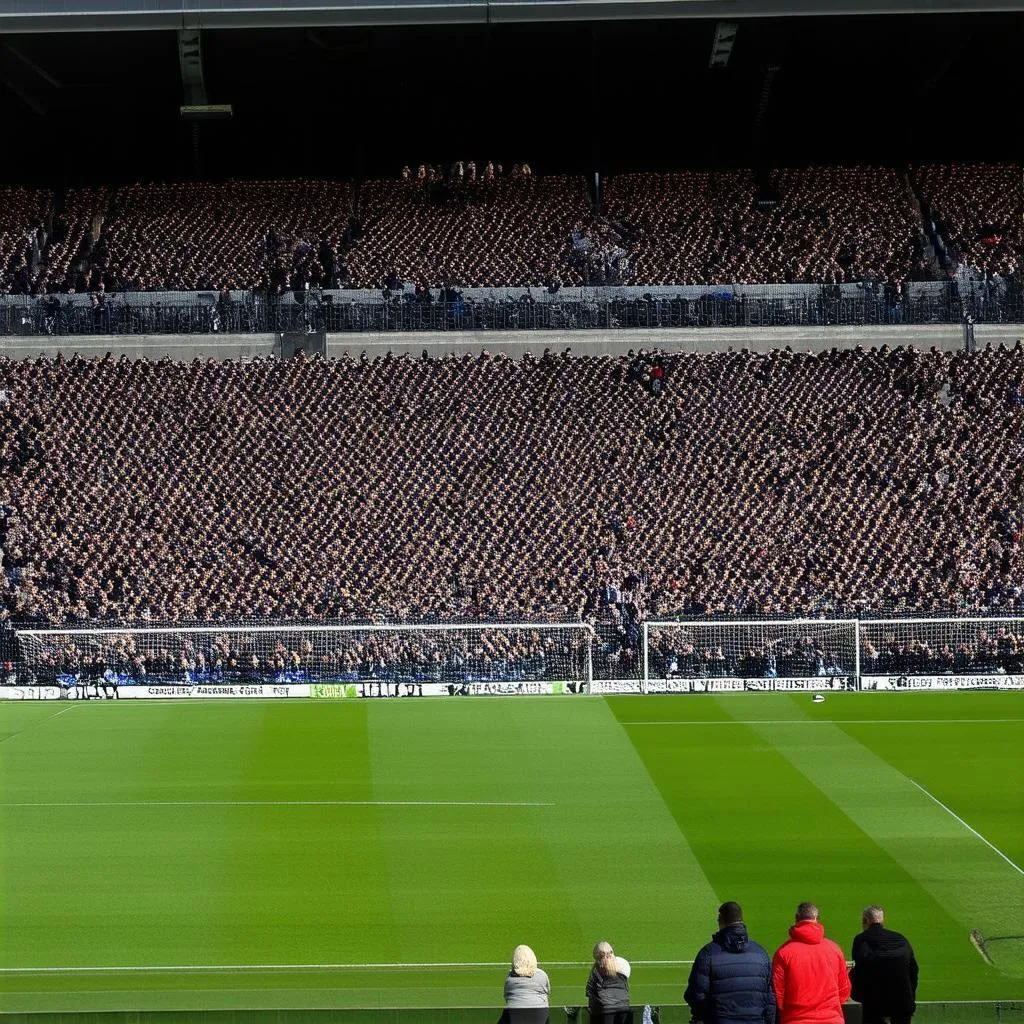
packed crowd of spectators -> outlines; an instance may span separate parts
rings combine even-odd
[[[904,174],[885,167],[824,167],[782,170],[621,174],[603,180],[598,207],[583,176],[537,176],[527,162],[510,166],[459,160],[446,167],[425,164],[403,168],[400,178],[362,182],[285,180],[170,183],[72,189],[58,197],[46,190],[6,189],[0,192],[0,290],[18,293],[248,289],[293,290],[324,287],[382,288],[391,281],[427,287],[552,287],[585,284],[699,285],[783,283],[900,282],[930,278],[942,270],[924,259],[922,226],[931,234],[943,262],[1005,277],[1021,269],[1023,203],[1021,166],[992,164],[928,165]],[[927,222],[922,225],[915,195],[923,201]]]
[[[589,357],[331,360],[180,363],[78,358],[0,363],[0,543],[6,613],[22,623],[268,619],[315,621],[611,620],[624,644],[635,648],[639,620],[676,615],[839,614],[887,609],[981,612],[1024,608],[1024,449],[1024,352],[1019,348],[966,355],[895,350],[794,353]]]
[[[352,186],[349,182],[317,181],[231,181],[221,184],[132,185],[118,189],[92,262],[93,269],[120,289],[217,290],[225,285],[243,288],[325,286],[335,283],[339,275],[335,257],[354,216]]]
[[[49,190],[12,187],[1,187],[0,192],[0,295],[6,292],[25,293],[31,291],[33,280],[33,264],[45,242],[45,221],[53,206],[53,194]]]
[[[69,191],[65,196],[60,225],[28,290],[109,294],[119,291],[219,290],[224,287],[284,289],[341,285],[340,255],[355,231],[351,183],[328,181],[231,181],[224,183],[178,183],[123,186],[113,191],[95,188]]]
[[[920,261],[919,232],[914,220],[912,195],[896,171],[877,167],[821,167],[772,171],[767,182],[759,184],[754,171],[626,174],[610,178],[603,188],[606,215],[630,236],[636,280],[650,285],[735,283],[854,282],[867,279],[900,281],[927,276],[927,268]]]
[[[851,652],[841,650],[841,646],[824,637],[799,633],[738,647],[731,643],[705,645],[686,627],[652,629],[649,641],[650,672],[653,676],[670,679],[739,677],[751,679],[800,678],[822,677],[853,674],[854,669]]]
[[[360,194],[360,212],[365,232],[348,254],[351,283],[356,287],[380,288],[392,277],[418,285],[455,285],[475,287],[522,287],[582,283],[569,261],[569,240],[574,224],[589,215],[589,200],[583,178],[567,176],[518,175],[438,180],[380,180],[364,182]]]
[[[101,272],[80,272],[77,268],[100,236],[108,199],[108,190],[101,186],[68,190],[64,197],[60,215],[54,218],[53,229],[33,282],[33,289],[38,295],[49,292],[102,291],[106,288]],[[113,288],[118,283],[112,278],[109,283]]]
[[[953,265],[962,264],[983,275],[1006,277],[1020,271],[1024,262],[1024,167],[1020,164],[952,164],[919,166],[914,170],[912,180],[930,218],[941,246],[951,247],[945,258]]]
[[[974,635],[948,640],[926,634],[936,632],[935,628],[927,629],[923,624],[914,631],[903,627],[901,636],[888,632],[876,643],[866,638],[862,640],[861,671],[867,675],[936,674],[1024,674],[1024,629],[1000,625],[956,626],[953,630],[960,633],[970,632]]]

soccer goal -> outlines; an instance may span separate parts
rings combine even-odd
[[[860,623],[860,660],[864,687],[871,689],[923,689],[1024,688],[1024,617],[941,618],[865,620]]]
[[[644,622],[642,640],[643,692],[694,692],[740,690],[807,690],[856,688],[859,674],[857,623],[851,620],[798,619],[754,621]]]
[[[593,628],[583,623],[525,623],[521,624],[457,624],[286,626],[245,625],[142,628],[20,630],[17,637],[23,672],[37,685],[70,685],[74,682],[185,685],[281,683],[353,684],[360,686],[359,696],[467,692],[586,692],[593,677]]]

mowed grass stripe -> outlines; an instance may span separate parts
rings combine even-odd
[[[356,909],[344,902],[345,885],[356,892],[361,884],[350,865],[379,859],[373,808],[343,810],[327,823],[322,809],[265,810],[245,807],[219,809],[196,824],[194,808],[168,808],[141,818],[138,809],[62,810],[59,829],[50,815],[0,810],[8,853],[5,877],[19,881],[7,885],[0,962],[8,965],[257,961],[308,962],[309,937],[337,930],[337,918],[325,916],[340,897],[345,917],[354,922]],[[5,793],[121,797],[232,795],[319,790],[356,797],[370,795],[364,707],[356,705],[329,722],[310,707],[299,735],[276,733],[272,706],[236,707],[211,706],[204,716],[180,716],[175,708],[141,714],[126,706],[123,714],[93,713],[88,707],[60,722],[75,723],[77,734],[55,729],[40,731],[32,749],[2,763]],[[364,923],[378,934],[388,926],[378,906]],[[338,960],[363,960],[358,949]]]
[[[561,750],[565,766],[558,777],[558,786],[570,799],[558,810],[558,825],[544,829],[543,837],[557,863],[562,888],[571,894],[581,927],[575,948],[586,954],[600,937],[611,937],[619,949],[630,958],[655,957],[689,958],[680,941],[693,927],[691,908],[717,896],[634,748],[603,700],[575,709],[568,707],[559,721],[543,715],[548,745]],[[638,974],[635,994],[653,1000],[657,995],[644,987],[650,976],[646,970]],[[535,731],[540,723],[534,721],[526,726]]]
[[[298,713],[283,713],[271,704],[259,709],[260,726],[245,774],[245,790],[239,798],[299,798],[311,800],[344,799],[354,803],[330,810],[318,805],[289,808],[287,814],[275,807],[231,809],[235,824],[235,861],[245,866],[229,888],[234,907],[231,943],[192,961],[216,963],[305,962],[347,962],[402,959],[395,955],[398,925],[388,896],[391,879],[387,869],[388,826],[393,815],[424,813],[418,809],[381,808],[375,804],[370,732],[370,707],[360,703],[333,707],[328,715],[312,704]],[[366,939],[368,935],[385,956],[365,956]],[[366,883],[370,872],[377,881],[373,889]]]
[[[694,894],[713,899],[709,885],[633,749],[602,701],[506,702],[502,706],[452,701],[433,709],[429,729],[424,729],[423,707],[384,701],[372,708],[376,796],[387,800],[401,787],[423,786],[417,797],[449,798],[458,793],[472,799],[531,799],[555,805],[520,816],[508,815],[487,830],[472,822],[453,834],[424,833],[393,844],[389,864],[403,863],[398,885],[412,951],[422,953],[422,935],[440,923],[447,928],[446,947],[452,959],[479,959],[482,952],[500,960],[518,940],[532,944],[543,962],[586,956],[596,939],[610,934],[627,956],[653,959],[679,955],[670,946]],[[650,860],[650,872],[642,878],[631,865]]]
[[[94,963],[99,949],[142,960],[157,950],[188,957],[191,945],[208,941],[229,919],[225,888],[210,876],[231,862],[228,835],[218,826],[199,835],[171,812],[140,829],[137,816],[65,811],[58,826],[48,817],[0,808],[0,832],[3,836],[3,926],[0,930],[0,964]],[[6,800],[44,793],[73,797],[103,795],[112,785],[128,796],[148,795],[154,786],[176,786],[176,766],[205,760],[206,733],[181,733],[171,708],[143,716],[130,713],[121,721],[81,709],[53,720],[9,745],[0,763],[0,796]],[[221,756],[228,763],[246,759],[248,741],[229,730],[220,741]]]
[[[958,921],[959,929],[953,936],[942,936],[943,946],[959,937],[960,959],[968,956],[967,937],[975,927],[988,934],[1013,934],[1024,919],[1024,877],[924,793],[902,772],[836,725],[828,725],[810,733],[796,725],[750,726],[799,770]],[[727,709],[742,722],[745,707],[732,701]],[[784,696],[798,716],[805,714],[802,701]],[[1024,993],[1024,984],[1015,980],[1007,990],[1018,995]],[[944,749],[933,736],[929,760]],[[872,896],[864,902],[886,902],[886,897]]]
[[[843,729],[855,739],[923,786],[1020,866],[1024,865],[1024,726],[1019,721],[1004,719],[982,729],[961,730],[953,723],[903,729],[898,731],[879,730],[843,722]],[[969,699],[979,699],[973,695],[963,695]],[[1019,703],[1024,703],[1024,695],[1019,695]]]
[[[113,817],[120,855],[137,867],[123,884],[135,908],[134,918],[122,908],[88,938],[89,954],[65,945],[52,915],[28,949],[8,945],[5,964],[344,963],[419,961],[426,949],[442,960],[503,962],[517,941],[530,941],[546,962],[586,959],[594,940],[609,935],[632,960],[685,959],[703,932],[689,912],[694,904],[714,903],[714,894],[636,753],[601,699],[584,701],[374,702],[297,706],[209,706],[202,714],[83,708],[95,726],[65,745],[92,767],[83,776],[44,764],[34,781],[14,766],[11,798],[151,799],[226,800],[304,799],[501,801],[555,804],[507,809],[366,807],[236,807],[195,809],[59,808],[72,885],[80,824]],[[214,976],[113,975],[0,978],[5,1007],[15,1010],[309,1006],[499,1005],[504,968],[407,973],[383,968],[317,976],[272,972],[247,974],[243,985]],[[636,998],[678,1000],[686,966],[638,966]],[[23,853],[25,866],[59,846],[51,813],[34,808],[17,812],[42,831]],[[167,873],[171,913],[153,919],[147,889],[160,887],[154,869],[168,852],[184,868]],[[552,969],[555,1002],[581,1002],[586,968]],[[98,917],[124,872],[112,872],[92,893]],[[151,842],[151,830],[177,835],[179,846]],[[59,868],[40,879],[48,890],[60,891]],[[220,921],[205,918],[207,898]],[[201,891],[214,878],[218,892]]]
[[[970,945],[962,922],[895,857],[787,756],[790,747],[814,752],[836,775],[845,772],[844,752],[830,725],[813,731],[789,726],[749,726],[738,722],[736,729],[627,729],[720,896],[740,900],[755,938],[772,948],[784,939],[796,902],[812,898],[823,907],[827,929],[848,950],[864,904],[878,900],[888,905],[914,939],[928,965],[922,984],[922,998],[1013,996],[1022,986],[986,967]],[[695,699],[687,697],[648,698],[644,719],[680,717],[680,704],[693,706],[703,718],[739,716],[744,709],[753,718],[790,719],[803,713],[786,695],[742,695]],[[870,792],[871,780],[860,785],[854,763],[847,777],[868,808],[887,794]],[[636,714],[626,703],[627,716]]]
[[[362,874],[367,898],[389,900],[397,927],[388,955],[378,952],[374,935],[365,936],[365,959],[407,961],[422,959],[425,949],[444,949],[444,960],[498,960],[512,948],[495,947],[494,934],[499,928],[507,935],[522,935],[526,915],[518,901],[529,898],[545,902],[554,914],[565,914],[562,893],[552,882],[552,865],[534,835],[530,819],[546,809],[513,808],[502,812],[502,822],[487,821],[458,807],[424,817],[398,814],[387,817],[383,863],[386,880],[369,870]],[[465,708],[442,709],[425,720],[415,709],[378,701],[369,706],[371,763],[374,799],[387,800],[403,795],[428,800],[550,800],[526,769],[521,780],[500,768],[515,763],[513,752],[523,748],[512,724]],[[472,987],[472,980],[461,975],[453,987]],[[436,937],[441,946],[425,946],[426,937]],[[461,1003],[469,997],[465,993],[454,998]]]
[[[158,1006],[163,1011],[319,1008],[359,1009],[473,1007],[482,1011],[475,1020],[497,1020],[501,1010],[505,969],[486,968],[470,973],[408,971],[391,975],[383,981],[377,972],[356,977],[333,975],[267,975],[241,980],[236,976],[225,976],[214,986],[206,979],[198,986],[194,978],[152,979],[159,987],[141,991],[123,979],[97,978],[94,984],[80,984],[80,977],[70,988],[45,992],[4,987],[0,992],[4,1012],[106,1012],[139,1010],[140,1005]],[[665,968],[645,967],[635,975],[643,978],[644,995],[662,1005],[680,1002],[687,966]],[[589,972],[587,968],[550,968],[553,1006],[585,1004],[584,986]]]

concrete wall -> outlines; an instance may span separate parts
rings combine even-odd
[[[328,335],[327,354],[376,357],[387,353],[419,357],[425,349],[431,356],[477,354],[484,350],[518,358],[527,352],[540,357],[546,348],[558,353],[570,348],[577,355],[619,355],[631,350],[704,351],[748,350],[763,352],[788,346],[797,351],[821,351],[837,348],[908,345],[954,351],[963,346],[962,329],[957,325],[929,325],[925,326],[805,327],[622,330],[555,332],[348,333]],[[170,335],[136,336],[11,337],[0,339],[0,354],[13,358],[55,357],[58,352],[90,358],[110,354],[135,358],[190,360],[195,358],[240,359],[272,355],[279,350],[276,334],[252,335]],[[977,346],[1011,344],[1024,337],[1024,325],[977,325],[974,332]]]
[[[183,361],[212,358],[222,360],[249,358],[274,354],[278,349],[277,335],[271,333],[234,335],[142,335],[120,336],[111,335],[81,336],[45,336],[0,338],[0,354],[12,359],[35,358],[41,356],[54,357],[61,351],[67,358],[76,353],[84,358],[102,357],[107,354],[157,360],[166,358]]]

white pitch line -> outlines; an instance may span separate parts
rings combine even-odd
[[[835,720],[813,719],[755,720],[671,720],[649,721],[619,721],[622,726],[659,726],[663,725],[724,726],[747,725],[838,725],[859,724],[882,725],[929,724],[983,724],[1016,723],[1024,722],[1024,718],[956,719],[904,719],[900,720],[888,719],[845,719]]]
[[[945,804],[914,779],[907,776],[908,780],[917,788],[993,851],[1019,874],[1024,875],[1024,870],[1004,853]]]
[[[97,966],[25,967],[0,967],[0,973],[9,974],[88,973],[157,973],[180,972],[208,973],[213,972],[240,973],[267,971],[395,970],[408,970],[495,969],[508,967],[508,961],[495,962],[361,963],[227,965]],[[639,966],[683,966],[692,964],[693,960],[632,960],[633,964]],[[548,967],[580,968],[593,966],[593,961],[546,961]]]
[[[68,707],[62,709],[40,720],[25,727],[25,728],[9,734],[0,739],[0,743],[12,740],[25,733],[39,728],[66,713],[74,709],[77,705],[73,704]]]
[[[181,807],[280,806],[385,806],[408,807],[551,807],[556,805],[552,802],[453,801],[372,800],[230,800],[226,801],[116,801],[14,802],[0,803],[0,808],[76,808],[99,807]]]

